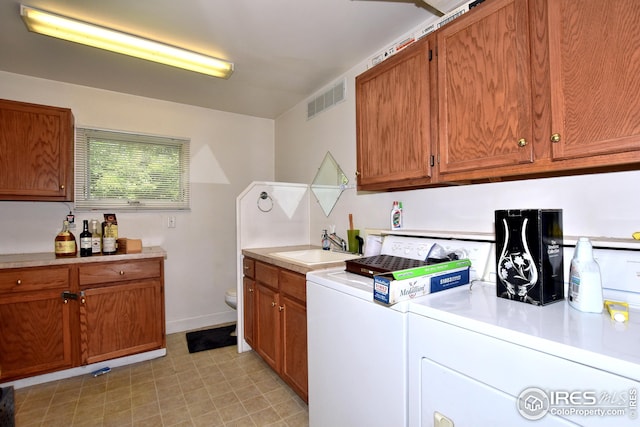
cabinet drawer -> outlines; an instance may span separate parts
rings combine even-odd
[[[255,277],[256,281],[273,288],[277,290],[278,288],[278,267],[271,265],[259,261],[255,261]]]
[[[46,268],[12,269],[0,270],[0,292],[20,292],[58,288],[64,288],[69,286],[69,267],[48,267]]]
[[[101,283],[114,282],[120,282],[140,279],[161,277],[161,261],[157,260],[145,260],[139,261],[107,262],[103,263],[83,265],[79,267],[79,285],[84,286]]]
[[[244,276],[252,278],[255,278],[255,262],[254,260],[250,258],[244,257],[243,260],[243,272]]]
[[[306,301],[306,276],[293,272],[284,270],[280,270],[279,283],[280,287],[280,291],[287,294],[292,297],[299,299],[302,303]]]

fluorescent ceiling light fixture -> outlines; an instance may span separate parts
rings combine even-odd
[[[225,79],[229,78],[234,69],[233,63],[216,58],[113,30],[44,11],[21,5],[21,16],[30,31],[78,43],[135,57]]]

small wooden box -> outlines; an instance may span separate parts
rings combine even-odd
[[[117,252],[120,253],[142,253],[142,243],[141,239],[136,239],[120,238],[116,240],[118,245]]]

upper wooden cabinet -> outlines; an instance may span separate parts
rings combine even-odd
[[[358,189],[365,190],[385,189],[391,186],[424,185],[432,182],[431,113],[430,74],[431,38],[425,38],[356,78],[357,173]]]
[[[385,144],[358,129],[358,172],[367,171],[360,165],[378,162],[380,175],[375,188],[358,186],[362,189],[389,189],[519,179],[523,178],[635,169],[640,166],[640,122],[637,112],[640,106],[640,42],[640,11],[632,0],[622,0],[614,3],[585,0],[488,0],[432,34],[434,57],[429,66],[433,71],[423,76],[423,84],[430,84],[431,113],[422,115],[418,121],[412,116],[388,115],[383,109],[361,108],[362,101],[370,98],[369,87],[357,84],[357,124],[396,120],[395,129],[431,127],[431,137],[422,136],[422,153],[432,151],[437,162],[430,172],[431,180],[400,180],[393,174],[384,175]],[[405,141],[396,141],[396,145],[410,144],[413,150],[403,149],[393,164],[411,163],[420,147],[417,132]],[[412,52],[408,48],[362,75],[389,74],[389,83],[394,83],[386,62],[404,63]],[[393,93],[393,100],[401,105],[407,98]],[[423,99],[407,101],[418,106],[430,105]],[[430,118],[431,124],[415,124]]]
[[[45,106],[5,100],[0,100],[0,200],[61,201],[73,201],[73,187],[74,119],[70,109]]]
[[[556,142],[552,144],[552,155],[554,160],[574,159],[605,155],[611,157],[610,163],[640,160],[640,98],[640,16],[637,0],[617,0],[612,2],[562,0],[548,0],[547,16],[551,111],[551,134]],[[631,156],[622,153],[636,152]]]
[[[468,171],[474,174],[481,170],[524,163],[530,163],[534,160],[532,126],[529,38],[527,1],[515,0],[493,0],[444,27],[437,33],[438,65],[438,89],[439,170],[445,180],[451,179],[445,174]],[[465,178],[463,174],[458,174],[457,179]]]

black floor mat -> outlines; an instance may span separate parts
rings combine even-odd
[[[229,335],[236,329],[235,325],[228,326],[204,330],[189,332],[186,335],[187,342],[189,353],[193,353],[218,348],[235,345],[237,344],[237,337]]]

